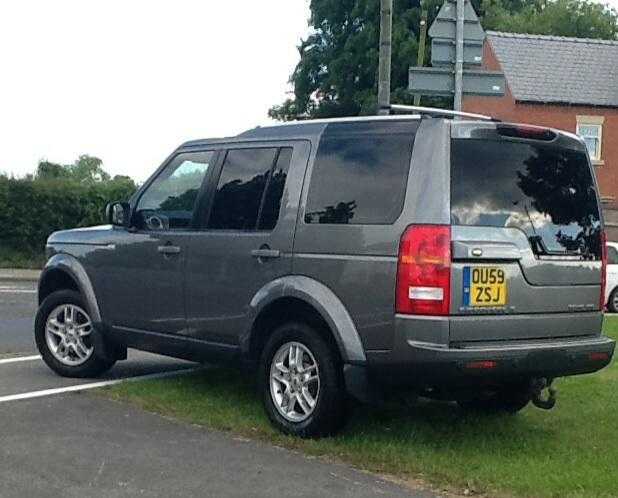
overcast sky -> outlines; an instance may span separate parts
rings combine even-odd
[[[288,78],[298,60],[297,44],[307,32],[308,0],[173,0],[14,0],[5,2],[0,9],[0,171],[21,175],[34,171],[40,158],[69,164],[81,153],[103,158],[105,169],[113,174],[127,174],[140,181],[146,178],[177,145],[188,139],[235,134],[245,129],[268,122],[267,111],[271,105],[281,102],[289,91]],[[618,0],[611,1],[618,8]]]

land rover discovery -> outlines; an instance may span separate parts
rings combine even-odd
[[[190,141],[179,147],[128,201],[108,205],[109,225],[56,232],[47,240],[48,261],[39,281],[39,308],[35,327],[36,343],[46,363],[60,375],[75,377],[98,376],[134,348],[196,361],[244,365],[255,368],[265,410],[276,427],[301,437],[335,433],[345,420],[347,395],[370,401],[386,389],[411,389],[420,394],[459,402],[461,407],[514,413],[531,402],[553,404],[539,393],[558,377],[595,372],[610,363],[615,343],[601,334],[604,298],[605,242],[596,180],[583,143],[576,135],[551,129],[476,119],[455,120],[425,114],[309,121],[256,128],[232,138]]]

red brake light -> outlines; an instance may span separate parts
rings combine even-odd
[[[601,280],[600,303],[600,308],[602,311],[605,307],[606,275],[607,271],[607,261],[608,257],[607,250],[607,239],[605,231],[601,231],[601,237],[600,235],[601,243],[602,266],[601,271]]]
[[[556,137],[556,133],[549,129],[531,125],[498,125],[497,130],[500,135],[509,137],[539,140],[550,141]]]
[[[400,241],[396,293],[396,312],[403,314],[436,315],[448,315],[450,303],[451,237],[451,226],[439,225],[414,225],[407,228]]]

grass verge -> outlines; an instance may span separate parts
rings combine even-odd
[[[421,479],[434,485],[460,491],[465,489],[497,495],[552,497],[601,497],[618,496],[618,362],[598,374],[562,379],[556,383],[559,391],[558,404],[552,412],[529,407],[516,416],[496,417],[463,414],[454,404],[426,402],[413,407],[356,408],[344,432],[333,438],[317,440],[300,440],[284,436],[271,429],[251,382],[233,370],[215,369],[187,377],[122,384],[105,390],[105,395],[117,400],[126,400],[148,410],[184,421],[267,441],[313,455],[331,457],[370,471],[392,475],[405,480]],[[618,318],[606,318],[605,329],[608,335],[618,339]]]

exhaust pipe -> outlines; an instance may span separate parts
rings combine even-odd
[[[556,403],[557,390],[551,385],[554,379],[541,378],[531,380],[531,402],[538,408],[548,410],[552,409]],[[547,389],[547,394],[545,397],[542,393]]]

